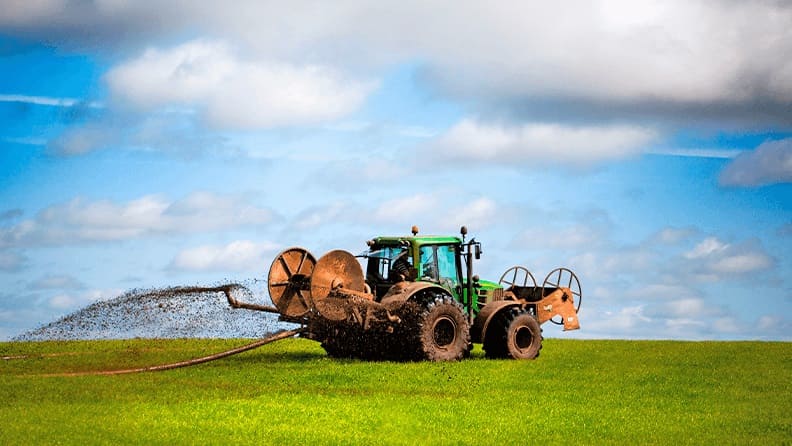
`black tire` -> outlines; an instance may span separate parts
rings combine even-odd
[[[461,305],[448,294],[434,292],[423,303],[421,311],[418,317],[414,335],[416,351],[415,359],[419,360],[440,361],[457,361],[463,358],[468,351],[470,343],[470,327]]]
[[[529,312],[516,307],[512,307],[497,315],[495,320],[491,322],[483,347],[487,356],[491,358],[529,359],[534,359],[539,356],[543,341],[542,331],[538,322]]]

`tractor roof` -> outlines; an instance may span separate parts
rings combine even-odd
[[[384,244],[388,245],[393,244],[398,244],[404,241],[419,245],[430,244],[458,244],[462,242],[460,238],[452,236],[440,236],[428,235],[426,236],[423,235],[419,236],[386,236],[373,238],[376,244]]]

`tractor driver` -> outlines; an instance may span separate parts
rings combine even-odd
[[[411,273],[412,267],[408,261],[409,255],[408,251],[403,251],[394,261],[393,265],[391,269],[390,276],[398,281],[411,280],[412,275]]]

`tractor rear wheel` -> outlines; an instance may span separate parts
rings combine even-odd
[[[470,342],[470,327],[461,305],[449,295],[435,291],[425,300],[417,319],[417,326],[415,332],[417,360],[444,361],[454,361],[462,359],[468,350]]]
[[[483,348],[487,356],[493,358],[532,359],[537,358],[542,347],[542,331],[538,322],[528,311],[513,307],[496,316],[497,319],[492,321],[494,326],[490,327],[491,332],[487,333]]]

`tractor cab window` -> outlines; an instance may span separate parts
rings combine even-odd
[[[377,301],[383,297],[392,285],[400,280],[399,274],[403,274],[405,268],[409,269],[412,268],[413,261],[408,249],[404,246],[377,246],[367,251],[362,253],[357,257],[362,257],[367,259],[366,273],[366,281],[375,294]]]
[[[452,245],[437,245],[431,246],[427,245],[420,248],[421,260],[421,267],[420,276],[421,280],[437,282],[450,289],[455,288],[459,283],[457,268],[457,259],[455,247]]]
[[[421,280],[438,281],[437,267],[435,255],[436,247],[434,246],[424,246],[420,248],[421,269],[420,274]]]
[[[412,260],[407,251],[406,247],[400,246],[380,246],[359,255],[358,257],[366,257],[368,260],[367,275],[375,275],[377,279],[388,281],[391,277],[393,268],[397,262],[406,262],[408,266],[412,266]]]

